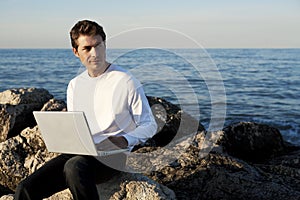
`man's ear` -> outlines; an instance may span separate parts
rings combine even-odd
[[[72,50],[73,52],[76,57],[79,57],[79,54],[76,48],[72,48]]]

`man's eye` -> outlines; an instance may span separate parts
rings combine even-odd
[[[91,47],[86,47],[82,50],[86,51],[90,51],[91,49]]]

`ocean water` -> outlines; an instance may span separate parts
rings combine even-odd
[[[199,49],[150,49],[109,49],[107,53],[108,61],[119,65],[129,70],[142,82],[147,95],[162,97],[185,108],[192,114],[200,117],[201,122],[207,129],[212,122],[224,122],[224,126],[241,121],[250,121],[268,124],[279,129],[285,139],[300,146],[300,49],[209,49],[205,50]],[[36,87],[48,89],[57,99],[65,100],[66,88],[69,80],[85,69],[69,49],[0,49],[0,92],[10,88],[29,87]]]

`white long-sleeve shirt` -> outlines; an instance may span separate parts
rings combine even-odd
[[[111,65],[105,73],[97,77],[89,77],[87,70],[80,74],[70,81],[67,91],[67,103],[68,111],[84,111],[95,143],[99,143],[108,136],[117,135],[122,135],[127,139],[129,146],[133,146],[137,144],[145,141],[156,133],[157,126],[149,105],[140,82],[134,78],[131,74],[120,67],[119,66]]]

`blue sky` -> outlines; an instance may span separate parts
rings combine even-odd
[[[134,39],[147,40],[148,43],[154,43],[158,40],[168,46],[167,42],[174,43],[180,47],[188,48],[194,45],[179,37],[166,36],[161,38],[153,37],[145,31],[131,31],[145,27],[157,27],[168,30],[164,34],[179,34],[184,35],[206,48],[300,48],[300,0],[253,0],[249,1],[241,0],[137,0],[50,0],[0,0],[0,48],[70,48],[68,31],[77,21],[83,19],[92,19],[103,25],[108,36],[116,35],[129,30],[130,37],[122,35],[110,44],[110,48],[127,48],[134,47]],[[166,40],[173,37],[173,42]]]

